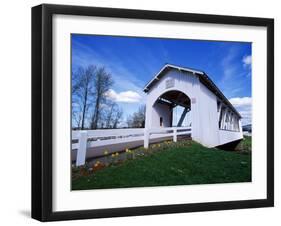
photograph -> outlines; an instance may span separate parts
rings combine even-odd
[[[252,42],[246,42],[166,38],[121,36],[71,33],[71,40],[71,135],[70,165],[71,169],[71,190],[105,189],[168,186],[198,185],[228,183],[248,183],[252,181],[252,147],[251,143],[252,123]]]
[[[143,9],[96,7],[87,6],[43,4],[32,7],[32,155],[31,212],[32,218],[42,221],[53,221],[150,215],[268,207],[274,206],[274,18],[251,17],[217,14],[194,13]]]

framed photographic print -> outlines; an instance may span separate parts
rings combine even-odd
[[[32,217],[41,221],[46,221],[127,216],[262,207],[274,206],[274,89],[274,19],[152,11],[43,4],[32,8]]]

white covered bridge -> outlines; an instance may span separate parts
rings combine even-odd
[[[144,90],[147,94],[145,128],[149,129],[151,128],[168,127],[172,126],[173,121],[173,109],[177,106],[183,107],[183,112],[176,125],[178,127],[182,126],[183,121],[188,113],[190,125],[192,128],[192,139],[208,147],[214,147],[235,141],[243,138],[241,124],[241,117],[234,107],[206,74],[202,71],[194,70],[189,68],[166,64],[160,71],[146,86]]]
[[[72,131],[72,139],[79,142],[72,142],[72,161],[76,161],[76,165],[83,165],[86,158],[96,157],[103,155],[103,150],[108,150],[109,153],[123,150],[128,147],[131,148],[143,145],[146,149],[150,143],[172,138],[175,143],[178,136],[189,136],[194,140],[208,147],[215,147],[241,140],[243,137],[241,125],[241,116],[223,94],[205,73],[201,71],[169,64],[166,64],[147,84],[144,89],[147,94],[145,124],[145,128],[135,129],[106,129],[82,131]],[[179,117],[175,113],[175,108],[181,108],[181,113]]]

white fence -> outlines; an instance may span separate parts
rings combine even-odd
[[[149,147],[149,143],[151,139],[163,138],[172,136],[174,142],[177,142],[177,136],[182,135],[191,135],[191,127],[165,127],[167,128],[139,129],[111,129],[89,130],[82,130],[72,131],[72,150],[77,150],[76,166],[84,165],[86,158],[86,153],[88,148],[92,148],[102,146],[139,141],[143,141],[145,149]]]

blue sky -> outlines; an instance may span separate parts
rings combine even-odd
[[[114,81],[114,84],[108,96],[113,99],[123,108],[125,117],[133,113],[141,103],[145,103],[145,93],[142,91],[146,83],[167,63],[183,66],[205,71],[224,94],[233,104],[243,116],[242,124],[251,123],[251,70],[251,43],[214,41],[192,40],[183,40],[151,38],[82,35],[72,34],[72,70],[75,71],[80,66],[85,67],[91,64],[99,66],[105,66],[108,72],[110,72]]]

